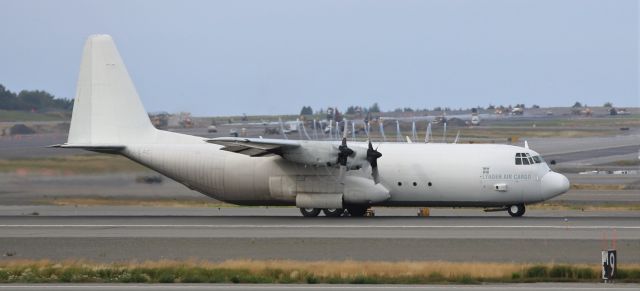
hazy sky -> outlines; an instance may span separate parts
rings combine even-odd
[[[62,97],[74,97],[83,44],[88,34],[105,33],[113,36],[147,110],[190,111],[197,115],[266,114],[297,113],[303,105],[318,107],[380,104],[384,110],[407,106],[418,108],[441,106],[460,107],[494,104],[570,105],[577,101],[592,105],[602,105],[606,100],[622,106],[639,106],[639,7],[637,0],[515,1],[444,0],[440,1],[352,1],[348,0],[294,1],[240,0],[212,1],[54,1],[0,0],[0,82],[11,90],[42,89]]]

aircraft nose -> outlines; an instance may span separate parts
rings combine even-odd
[[[570,183],[567,177],[561,174],[554,172],[548,172],[542,177],[541,182],[541,191],[543,196],[547,199],[557,196],[564,193],[568,191],[570,187]]]

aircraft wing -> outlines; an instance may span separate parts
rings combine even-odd
[[[221,145],[223,146],[222,150],[223,150],[255,157],[271,155],[281,155],[288,150],[299,148],[301,145],[299,141],[274,139],[239,138],[229,137],[221,137],[219,138],[207,139],[206,142]]]

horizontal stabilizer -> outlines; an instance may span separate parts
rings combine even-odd
[[[99,145],[67,144],[58,144],[56,145],[47,146],[50,148],[57,148],[76,149],[80,149],[97,152],[104,153],[118,153],[125,149],[125,145]]]

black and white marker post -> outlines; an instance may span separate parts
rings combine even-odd
[[[615,236],[617,236],[614,229],[612,240],[610,242],[611,247],[607,249],[606,246],[607,245],[606,234],[604,234],[605,237],[603,241],[605,245],[601,253],[601,262],[602,278],[606,284],[612,282],[615,277],[616,272],[617,268],[617,256]]]

